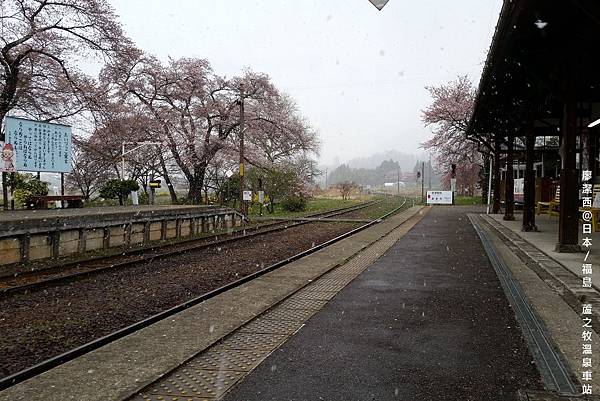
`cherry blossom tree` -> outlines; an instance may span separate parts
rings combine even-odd
[[[108,66],[102,74],[103,82],[119,92],[123,100],[132,106],[142,109],[152,117],[159,136],[167,145],[171,155],[189,184],[188,199],[194,203],[200,202],[207,172],[213,160],[219,152],[235,149],[239,142],[240,124],[240,101],[243,97],[245,109],[246,132],[257,139],[259,132],[282,121],[281,115],[274,112],[281,103],[279,93],[267,75],[248,71],[241,76],[228,79],[215,74],[207,60],[192,58],[170,59],[166,64],[153,57],[140,53],[134,57],[119,64]],[[259,153],[257,147],[249,146],[247,154],[249,160]],[[291,124],[287,129],[292,130]]]
[[[256,159],[253,163],[272,165],[284,162],[291,162],[299,157],[308,158],[313,155],[317,155],[319,150],[318,134],[299,113],[295,103],[292,98],[285,94],[281,95],[277,94],[274,98],[264,104],[266,106],[256,112],[249,122],[247,132],[247,142],[252,150],[252,154]]]
[[[82,112],[91,81],[74,66],[84,57],[95,57],[105,61],[116,54],[129,52],[132,46],[129,40],[124,37],[121,27],[112,8],[106,0],[3,0],[0,4],[0,63],[3,67],[0,71],[0,122],[10,110],[17,110],[22,114],[49,121],[69,117]]]
[[[435,157],[438,172],[442,174],[442,184],[449,189],[450,183],[450,164],[457,164],[457,184],[460,190],[466,193],[472,194],[479,179],[479,171],[483,164],[483,157],[478,148],[478,144],[466,137],[470,118],[472,114],[476,91],[473,85],[467,76],[461,76],[454,81],[435,87],[426,87],[434,101],[422,112],[422,120],[425,125],[431,127],[433,135],[431,139],[423,143],[422,147],[431,152]]]

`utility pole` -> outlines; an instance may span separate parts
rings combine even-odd
[[[243,83],[240,89],[240,98],[239,102],[240,106],[240,137],[239,160],[239,167],[240,189],[239,195],[240,197],[240,212],[245,219],[247,216],[247,207],[246,202],[243,198],[244,192],[244,177],[245,173],[244,168],[244,127],[245,123],[244,108],[244,94]]]
[[[456,164],[451,164],[451,181],[452,201],[452,205],[456,204],[455,203],[456,182]]]
[[[329,189],[328,188],[328,170],[326,167],[325,172],[325,190]]]
[[[8,195],[8,176],[6,172],[1,172],[2,180],[3,202],[3,206],[4,210],[9,210]],[[0,132],[0,140],[1,142],[5,142],[5,137],[4,130],[3,130],[1,131]]]
[[[400,196],[400,169],[398,169],[397,180],[397,195]]]
[[[145,146],[151,145],[154,146],[159,146],[163,144],[160,142],[141,141],[143,142],[122,142],[121,169],[121,180],[125,181],[125,157],[126,155],[135,151]],[[126,144],[137,145],[137,146],[129,150],[126,150]]]
[[[428,174],[428,187],[431,191],[431,181],[432,171],[431,158],[431,154],[429,157]]]
[[[425,164],[423,160],[422,164],[421,179],[422,183],[421,187],[422,191],[422,203],[425,204],[424,187],[424,166]]]

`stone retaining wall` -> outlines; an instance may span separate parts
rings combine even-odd
[[[16,269],[9,269],[8,265],[19,267],[26,262],[60,258],[93,251],[105,250],[118,247],[127,248],[143,246],[156,242],[196,236],[242,225],[240,215],[231,209],[198,207],[196,208],[169,210],[157,212],[133,213],[95,216],[91,215],[51,219],[31,219],[2,223],[3,229],[0,233],[0,265],[8,268],[0,268],[0,276],[13,275]]]

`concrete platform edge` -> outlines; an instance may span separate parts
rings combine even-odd
[[[583,322],[578,314],[563,300],[561,296],[552,289],[505,244],[497,232],[489,224],[483,217],[482,221],[487,222],[481,226],[490,236],[492,243],[498,254],[503,260],[523,289],[530,303],[537,314],[541,318],[555,345],[574,374],[578,375],[581,369],[581,329]],[[600,338],[594,331],[593,340],[594,354],[600,342]],[[595,376],[591,383],[596,390],[600,384],[600,378]],[[579,376],[573,378],[579,383]]]

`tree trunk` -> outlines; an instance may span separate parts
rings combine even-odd
[[[2,91],[0,94],[0,124],[2,123],[6,115],[11,109],[14,104],[14,100],[16,93],[18,81],[19,70],[19,66],[13,63],[9,66],[5,66],[4,70],[6,75],[5,76],[5,83]],[[0,133],[0,140],[5,142],[5,134],[2,130]]]
[[[162,172],[162,174],[170,194],[172,204],[176,204],[178,199],[177,200],[177,195],[172,184],[166,165],[165,161],[161,153],[159,156]]]
[[[484,156],[483,174],[480,180],[480,185],[482,190],[481,192],[482,204],[487,204],[488,192],[488,183],[489,177],[492,173],[489,167],[489,163],[490,161],[491,155]]]
[[[197,205],[201,204],[203,187],[206,170],[206,164],[202,164],[194,167],[194,174],[188,178],[189,186],[187,197],[190,202]]]

